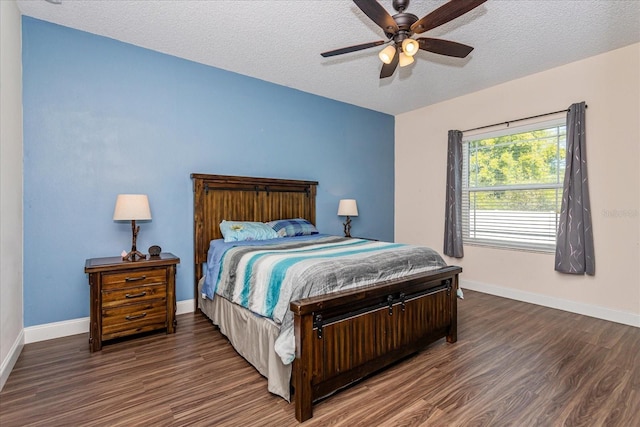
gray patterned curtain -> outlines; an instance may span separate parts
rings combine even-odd
[[[588,187],[585,138],[585,102],[571,105],[567,114],[567,141],[566,164],[561,212],[560,213],[556,247],[555,270],[562,273],[595,275],[595,259],[592,228],[590,203]]]
[[[460,258],[464,256],[463,250],[462,233],[462,211],[461,207],[462,201],[462,139],[463,133],[458,130],[450,130],[448,133],[447,177],[446,184],[446,206],[445,215],[444,254],[451,257]]]

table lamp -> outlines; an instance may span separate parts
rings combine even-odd
[[[344,225],[344,231],[345,237],[351,237],[350,233],[351,225],[351,220],[350,216],[358,216],[357,204],[355,199],[343,199],[339,201],[338,216],[346,216],[346,222],[342,225]]]
[[[147,195],[137,194],[119,194],[117,198],[113,218],[114,221],[131,221],[132,231],[132,246],[131,251],[121,258],[124,260],[135,261],[137,256],[141,259],[146,259],[146,256],[137,250],[136,245],[137,235],[140,227],[135,224],[135,220],[151,220],[151,214]]]

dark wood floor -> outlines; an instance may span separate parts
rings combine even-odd
[[[317,404],[312,418],[304,425],[315,426],[397,425],[460,426],[640,426],[640,329],[479,293],[467,291],[465,300],[459,303],[458,343],[450,345],[441,340],[420,353]],[[267,392],[265,380],[233,350],[224,337],[201,315],[179,315],[176,335],[157,334],[104,346],[101,352],[90,354],[86,334],[26,345],[0,396],[0,423],[3,427],[31,425],[40,426],[174,426],[191,425],[296,426],[293,405]]]

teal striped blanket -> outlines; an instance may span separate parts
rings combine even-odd
[[[262,316],[270,318],[280,325],[280,334],[276,342],[276,351],[285,364],[291,363],[295,356],[295,346],[293,332],[293,315],[289,308],[290,301],[376,283],[439,268],[446,265],[440,255],[430,248],[401,244],[321,235],[318,239],[303,241],[280,239],[283,243],[263,245],[238,246],[227,249],[221,259],[215,293]]]

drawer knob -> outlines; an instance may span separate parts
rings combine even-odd
[[[146,279],[146,275],[142,275],[144,276],[136,277],[126,277],[125,280],[127,282],[132,282],[136,281],[145,280]]]
[[[138,319],[143,318],[145,317],[147,313],[145,312],[142,313],[142,314],[134,316],[127,315],[126,318],[126,320],[134,320]]]
[[[143,291],[143,292],[136,294],[128,294],[128,293],[124,296],[127,298],[137,298],[146,296],[146,291]]]

